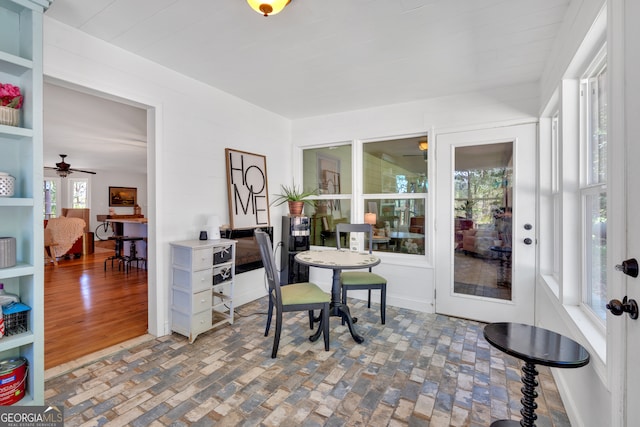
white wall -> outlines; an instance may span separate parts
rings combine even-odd
[[[149,243],[150,255],[149,288],[150,332],[159,335],[168,333],[169,257],[169,242],[196,238],[208,214],[218,214],[223,222],[228,222],[224,147],[266,155],[270,193],[276,192],[281,182],[290,182],[290,122],[279,116],[84,34],[45,16],[44,25],[44,75],[50,77],[133,101],[150,109],[149,130],[150,142],[148,162],[147,205],[142,210],[149,219]],[[237,277],[236,302],[241,303],[265,295],[262,277],[247,273]],[[278,218],[282,211],[272,210],[272,218]]]

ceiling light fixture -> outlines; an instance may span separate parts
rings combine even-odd
[[[274,15],[278,13],[283,10],[285,6],[289,4],[291,0],[247,0],[247,1],[251,8],[257,12],[266,16]]]
[[[428,138],[426,135],[424,138],[419,140],[418,144],[418,148],[423,152],[424,161],[427,162],[428,158]]]

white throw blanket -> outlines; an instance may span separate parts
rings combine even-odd
[[[65,255],[71,248],[76,241],[81,238],[84,232],[85,223],[84,219],[61,217],[49,219],[46,228],[50,231],[52,241],[58,245],[52,247],[55,257],[59,257]]]

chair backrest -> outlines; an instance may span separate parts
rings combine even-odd
[[[369,253],[372,253],[373,247],[373,228],[371,224],[354,224],[338,223],[336,226],[337,244],[337,248],[341,250],[340,241],[340,233],[364,233],[365,237],[368,242],[368,249]],[[350,239],[346,240],[350,242]]]
[[[271,241],[268,234],[260,230],[256,230],[255,235],[259,248],[265,271],[270,293],[274,302],[280,310],[282,307],[281,292],[280,285],[277,279],[277,275]]]

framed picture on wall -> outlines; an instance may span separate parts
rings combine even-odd
[[[266,156],[225,148],[226,161],[227,183],[230,224],[232,229],[256,228],[270,225],[269,216],[268,184],[267,179]]]
[[[122,207],[126,206],[134,207],[137,203],[137,188],[129,187],[121,187],[109,186],[109,207]]]

